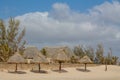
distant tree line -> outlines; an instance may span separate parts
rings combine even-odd
[[[102,44],[98,44],[97,47],[97,49],[96,50],[91,47],[90,46],[85,48],[85,47],[79,45],[74,47],[73,51],[75,55],[79,57],[80,58],[81,58],[86,55],[90,57],[90,58],[94,63],[103,64],[117,64],[118,58],[117,56],[113,56],[112,54],[112,50],[110,47],[110,50],[107,55],[108,56],[105,56],[104,51],[103,45]]]
[[[25,35],[25,29],[24,29],[20,32],[19,26],[20,22],[19,21],[12,18],[10,18],[8,22],[9,23],[7,23],[2,20],[0,20],[0,61],[4,61],[3,62],[7,61],[10,56],[14,54],[15,51],[17,51],[17,49],[21,51],[21,54],[24,48],[24,46],[26,42],[22,40],[24,35]]]

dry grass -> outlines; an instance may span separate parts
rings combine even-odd
[[[36,64],[18,64],[18,69],[22,70],[26,70],[37,69],[38,67],[38,65]],[[12,70],[10,69],[14,70],[15,68],[15,64],[14,64],[0,63],[0,70],[4,69],[8,70]],[[41,68],[44,69],[58,69],[59,65],[58,63],[53,63],[55,64],[41,64]],[[63,63],[62,66],[62,68],[73,67],[81,67],[85,65],[83,64],[79,64],[75,63],[77,64],[67,63]],[[96,64],[89,64],[87,66],[93,67],[96,66],[100,66]]]

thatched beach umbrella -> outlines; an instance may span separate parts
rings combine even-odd
[[[9,58],[7,62],[9,63],[16,64],[16,67],[15,72],[17,72],[17,64],[21,63],[25,63],[26,62],[24,58],[17,52],[15,52],[15,54]]]
[[[41,54],[39,54],[39,55],[34,57],[32,61],[31,59],[31,63],[37,63],[39,68],[39,73],[41,68],[40,65],[42,63],[49,63],[47,59],[45,58],[46,57]]]
[[[24,58],[28,60],[28,63],[30,63],[30,60],[34,58],[34,57],[38,55],[39,51],[36,47],[27,47],[24,52],[23,55]]]
[[[85,72],[87,70],[86,67],[86,66],[88,63],[92,63],[92,62],[88,56],[85,56],[78,61],[80,63],[86,64],[85,65]]]
[[[69,61],[70,59],[65,52],[64,49],[61,49],[57,52],[58,53],[53,56],[53,60],[59,62],[59,71],[61,71],[61,64],[66,61]]]

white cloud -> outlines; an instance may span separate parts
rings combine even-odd
[[[109,48],[110,47],[116,46],[110,43],[119,43],[120,35],[120,27],[119,29],[120,23],[120,3],[118,2],[108,3],[110,2],[106,2],[102,4],[94,7],[95,8],[90,9],[88,13],[79,13],[74,11],[70,9],[70,7],[66,4],[59,3],[53,4],[53,9],[49,12],[35,12],[27,13],[23,15],[15,17],[21,21],[21,26],[25,26],[26,28],[26,36],[25,36],[29,44],[42,45],[42,46],[46,45],[50,45],[67,44],[76,44],[78,45],[79,43],[84,44],[90,44],[95,45],[100,42],[106,43],[107,41],[107,44],[104,44],[104,45]],[[117,46],[117,51],[120,46]],[[109,45],[110,44],[112,45]],[[108,45],[110,46],[107,46]]]
[[[112,23],[113,24],[114,23],[114,24],[120,24],[119,22],[120,16],[119,14],[120,14],[120,2],[116,2],[115,0],[113,3],[106,2],[101,5],[98,6],[95,6],[94,8],[90,10],[92,17],[94,16],[94,18],[97,18],[97,20],[102,20],[106,22],[109,24],[109,23]],[[96,19],[95,20],[96,20]]]
[[[116,34],[116,38],[119,39],[120,39],[120,32]]]

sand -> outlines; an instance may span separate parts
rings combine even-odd
[[[116,66],[110,65],[108,67],[108,71],[103,70],[105,69],[105,66],[103,65],[99,66],[91,67],[87,67],[88,71],[86,72],[83,71],[84,67],[80,67],[68,68],[62,68],[66,71],[64,72],[62,72],[60,73],[54,70],[44,70],[48,72],[49,73],[35,73],[28,70],[23,70],[27,73],[25,74],[20,74],[12,73],[8,73],[8,71],[6,70],[0,71],[0,80],[120,80],[120,66]]]

